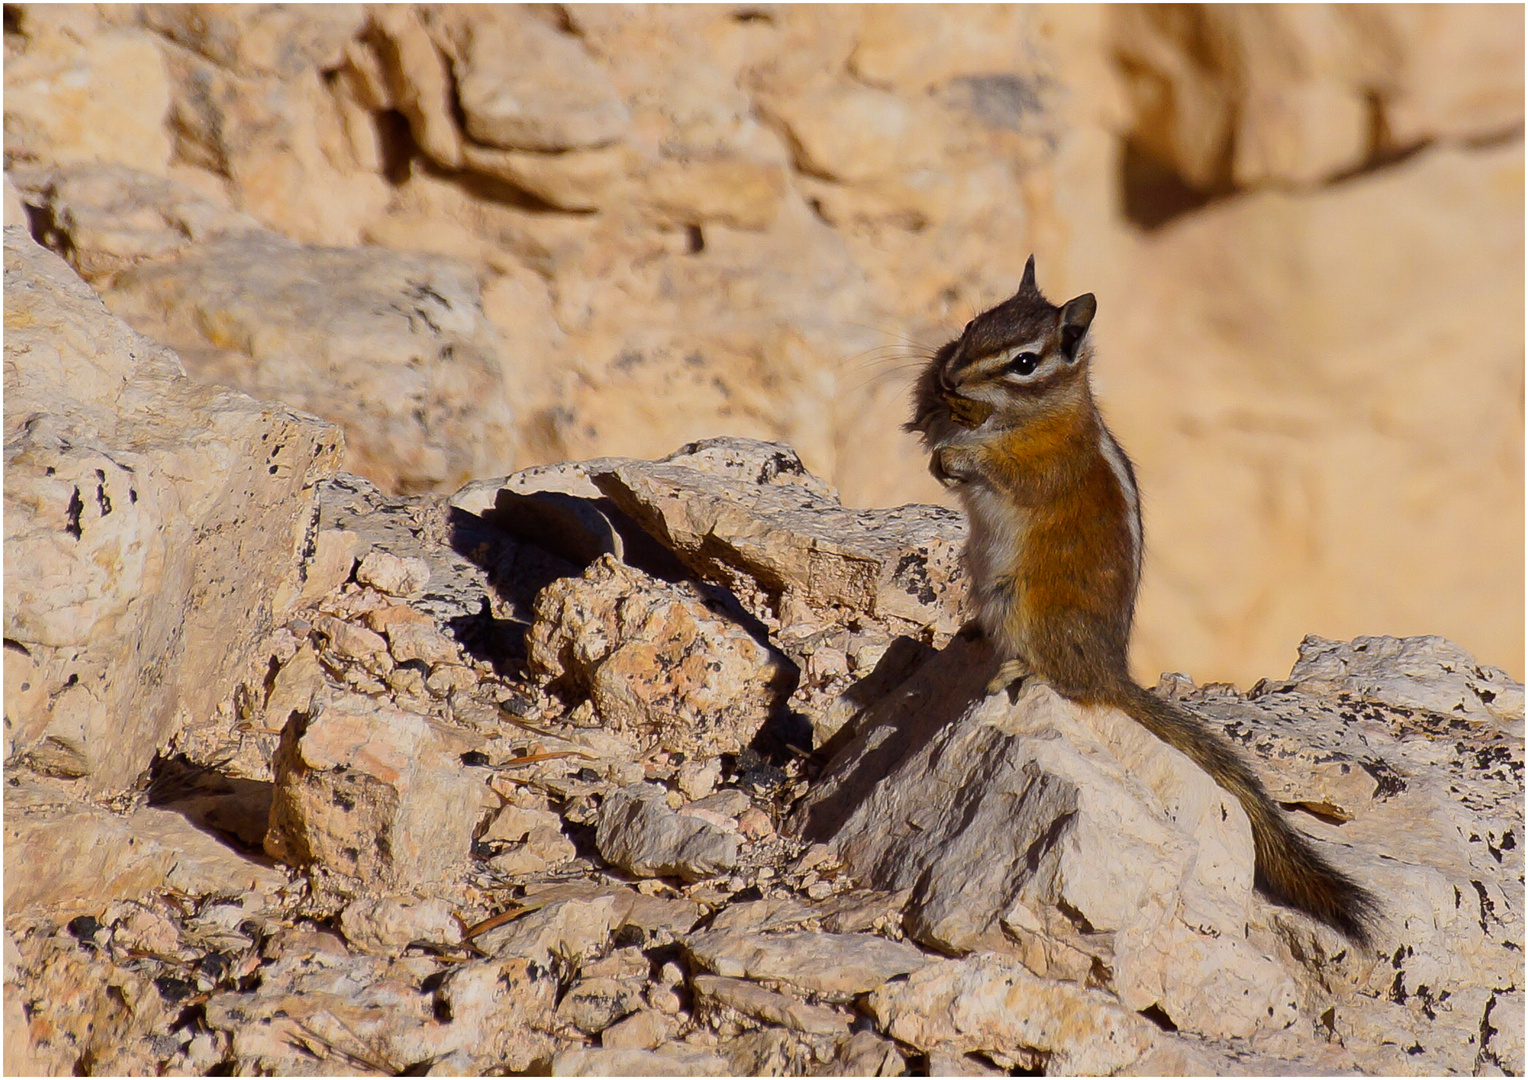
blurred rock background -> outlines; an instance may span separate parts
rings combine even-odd
[[[399,492],[442,490],[537,463],[602,455],[656,458],[695,438],[725,433],[788,441],[855,506],[944,501],[901,422],[916,361],[1013,288],[1031,250],[1051,298],[1098,294],[1099,389],[1112,424],[1140,467],[1150,548],[1135,660],[1143,679],[1170,668],[1244,683],[1286,670],[1300,635],[1441,634],[1523,675],[1523,9],[1509,6],[758,6],[5,6],[6,216],[61,253],[135,328],[176,348],[194,376],[315,412],[345,428],[350,467]]]

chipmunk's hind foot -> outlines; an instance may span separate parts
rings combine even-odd
[[[1010,690],[1010,700],[1016,700],[1017,693],[1025,679],[1032,673],[1028,666],[1021,660],[1014,658],[1003,662],[994,676],[987,685],[986,691],[989,696],[1005,690]]]

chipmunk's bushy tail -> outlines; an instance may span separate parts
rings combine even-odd
[[[1266,792],[1258,778],[1225,741],[1183,708],[1131,682],[1125,682],[1109,695],[1109,701],[1162,740],[1186,754],[1226,790],[1238,798],[1251,822],[1256,857],[1255,882],[1257,889],[1274,902],[1299,910],[1330,926],[1361,947],[1371,944],[1370,926],[1379,913],[1378,899],[1324,859],[1306,836],[1294,828]]]

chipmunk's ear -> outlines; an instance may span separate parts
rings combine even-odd
[[[1040,296],[1036,281],[1035,257],[1032,253],[1027,261],[1017,295]]]
[[[1096,300],[1093,294],[1087,293],[1070,300],[1062,307],[1060,315],[1061,339],[1062,349],[1068,361],[1076,361],[1078,345],[1090,326],[1096,312]]]

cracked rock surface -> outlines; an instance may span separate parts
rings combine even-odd
[[[35,322],[7,335],[5,1072],[101,1074],[985,1075],[998,1072],[1508,1074],[1523,1072],[1522,687],[1442,638],[1306,639],[1291,676],[1242,691],[1168,675],[1157,687],[1226,732],[1305,832],[1382,899],[1374,948],[1361,951],[1253,892],[1250,835],[1237,804],[1180,755],[1113,712],[1078,708],[1036,682],[1012,696],[984,694],[994,657],[961,635],[960,521],[932,506],[850,512],[786,445],[733,438],[694,442],[661,462],[603,458],[475,481],[453,497],[390,494],[342,472],[331,429],[276,405],[188,389],[171,355],[151,350],[68,277],[64,265],[10,230],[6,291]],[[134,408],[169,401],[215,436],[147,438]],[[85,371],[117,371],[120,401],[45,394]],[[102,483],[111,514],[86,481],[110,462],[132,466]],[[239,514],[228,511],[227,478],[246,484]],[[101,576],[107,554],[140,576]]]

